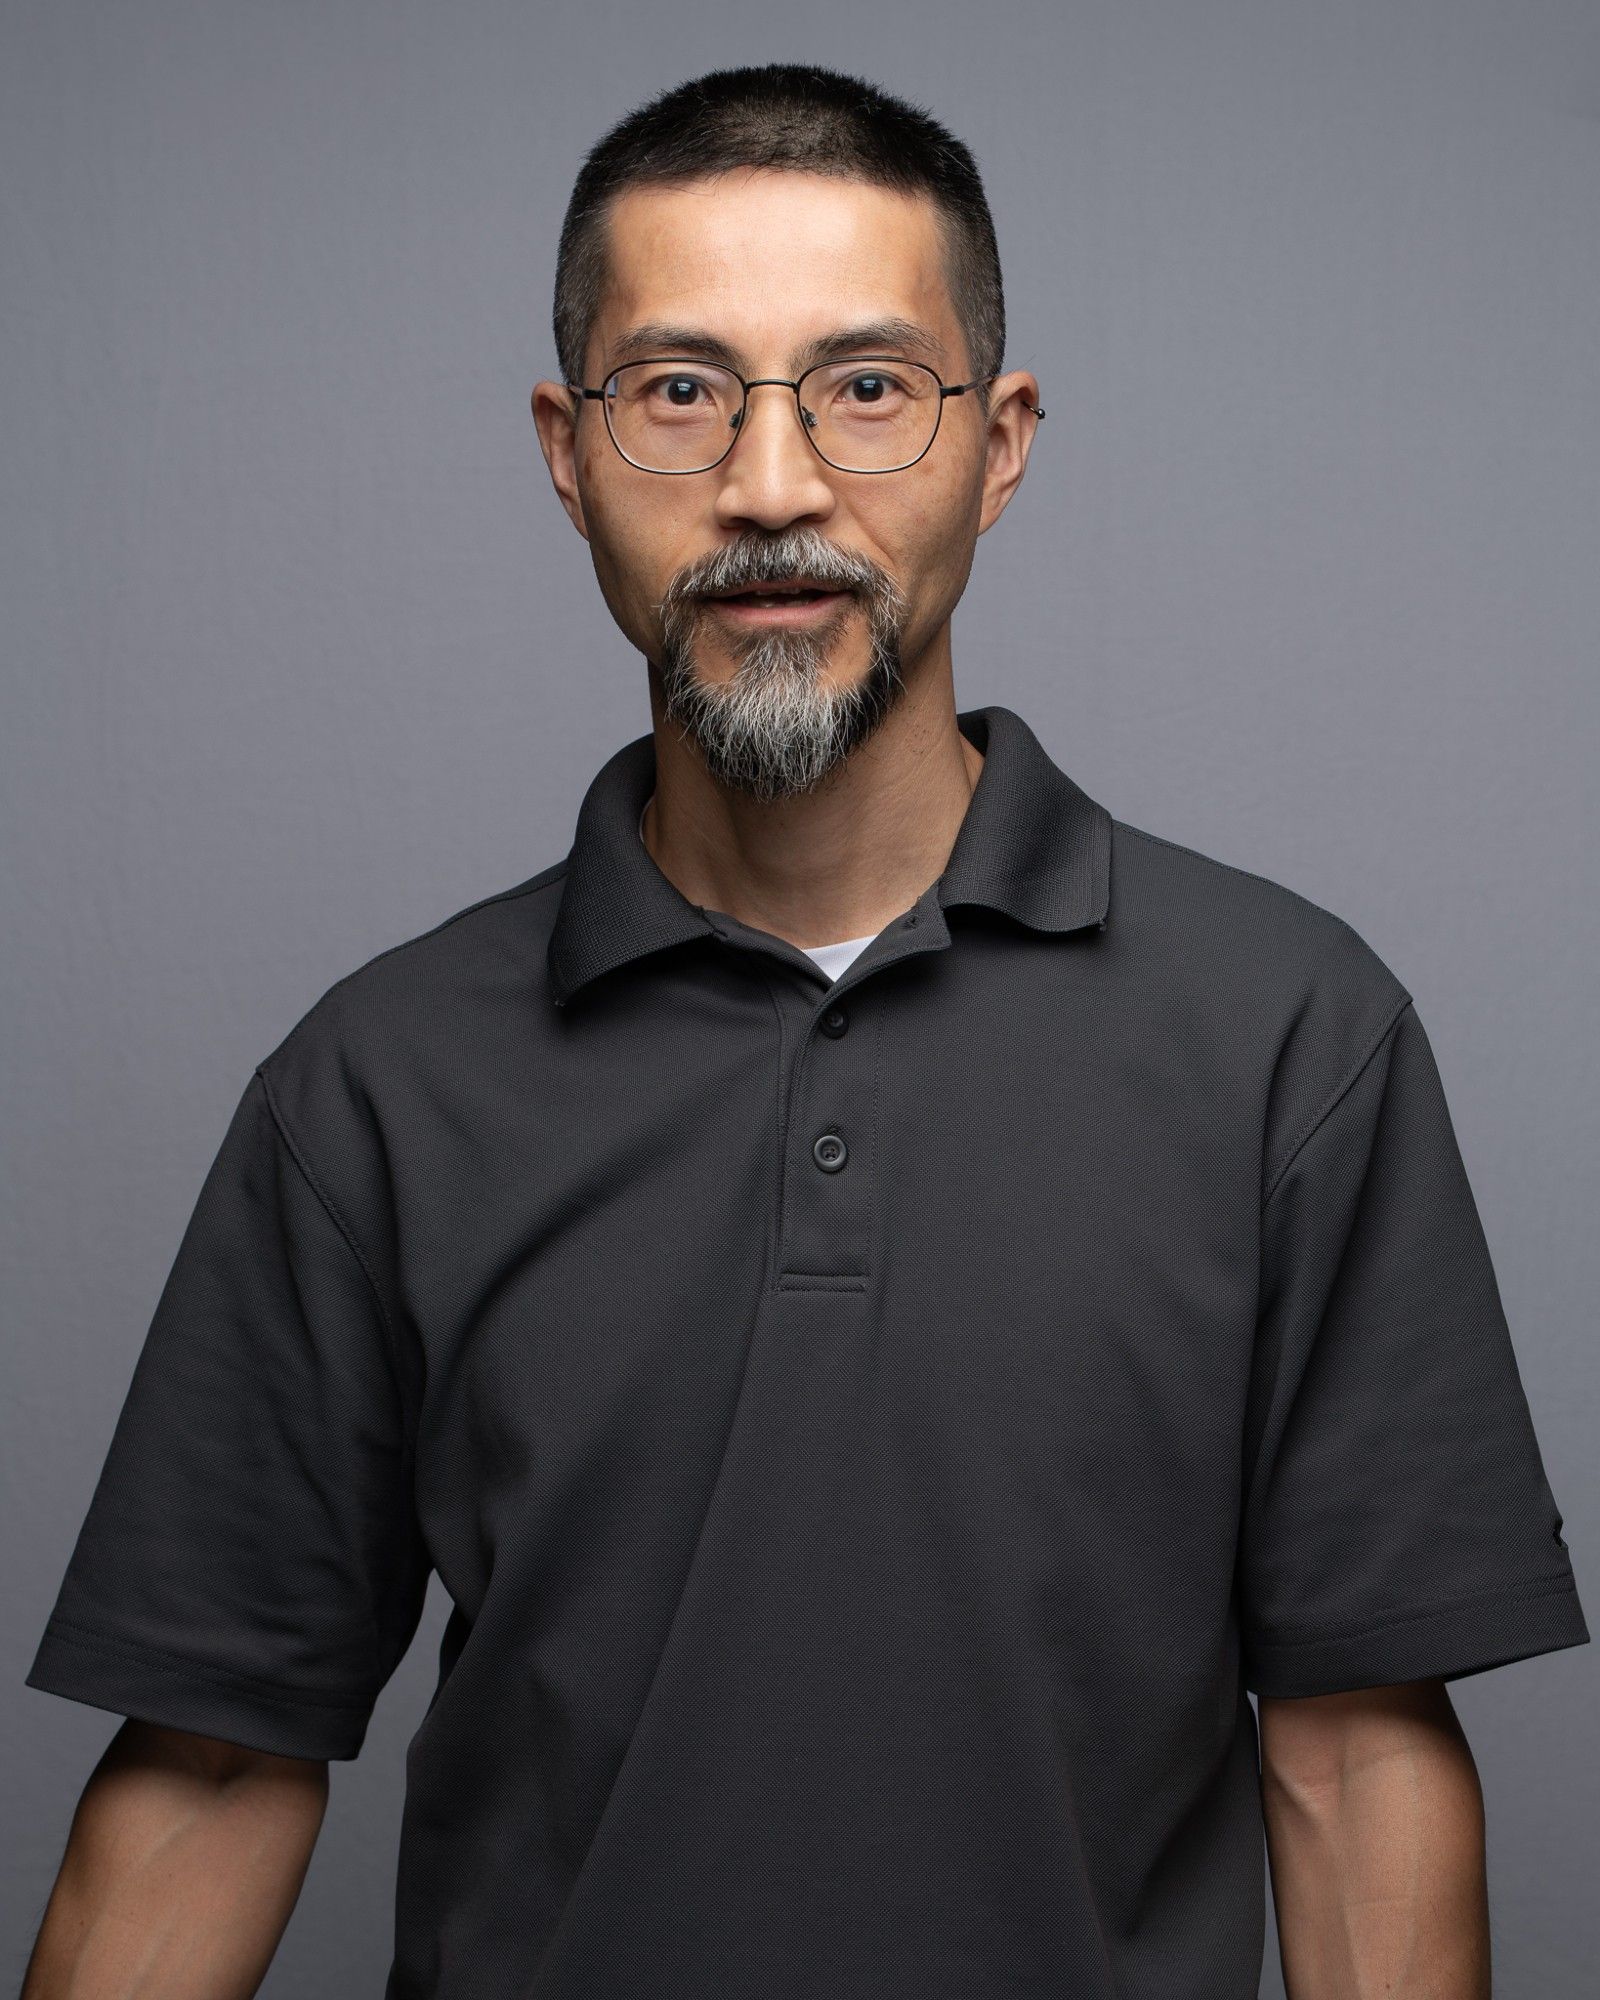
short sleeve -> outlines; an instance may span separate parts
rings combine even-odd
[[[1261,1695],[1296,1697],[1435,1677],[1447,1680],[1589,1640],[1558,1512],[1543,1466],[1485,1238],[1427,1034],[1408,1001],[1357,1073],[1268,1187],[1262,1214],[1261,1280],[1250,1392],[1238,1580],[1245,1685]]]
[[[377,1696],[415,1633],[430,1568],[411,1500],[411,1456],[389,1319],[360,1250],[317,1189],[314,1168],[285,1137],[260,1069],[253,1073],[205,1179],[141,1349],[95,1490],[25,1684],[105,1709],[285,1755],[344,1760],[357,1755]]]

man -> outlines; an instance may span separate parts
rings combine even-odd
[[[778,66],[702,76],[630,116],[584,164],[562,236],[554,325],[563,377],[533,391],[539,444],[616,623],[647,661],[653,723],[589,784],[568,857],[340,979],[254,1073],[200,1195],[28,1683],[133,1717],[85,1794],[26,1992],[164,1993],[253,1992],[294,1902],[326,1800],[327,1760],[353,1758],[437,1570],[452,1600],[435,1695],[410,1744],[391,1999],[1244,1999],[1261,1969],[1264,1834],[1292,1995],[1489,1993],[1482,1797],[1444,1682],[1589,1637],[1431,1050],[1408,991],[1346,923],[1283,887],[1111,819],[1006,706],[956,712],[949,626],[975,551],[1021,482],[1042,412],[1033,375],[1008,369],[995,235],[971,154],[925,114],[836,72]]]

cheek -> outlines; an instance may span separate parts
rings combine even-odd
[[[586,507],[592,560],[611,611],[633,638],[654,635],[658,622],[655,607],[676,566],[688,559],[643,509],[601,489],[590,497]]]
[[[916,614],[942,603],[969,564],[976,531],[976,508],[969,505],[966,489],[953,487],[948,478],[930,478],[902,494],[886,495],[876,506],[860,510],[861,523],[885,563],[911,597]]]

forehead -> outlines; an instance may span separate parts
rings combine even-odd
[[[606,282],[594,331],[602,355],[620,332],[645,321],[700,326],[735,344],[752,364],[784,357],[804,341],[840,325],[904,316],[932,329],[954,355],[962,344],[949,291],[941,217],[932,198],[811,173],[743,169],[676,187],[628,189],[610,207]]]

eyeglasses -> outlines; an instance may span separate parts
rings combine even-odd
[[[908,468],[926,454],[937,434],[945,400],[994,381],[995,375],[948,387],[930,367],[896,357],[870,355],[816,365],[796,380],[764,377],[749,381],[720,364],[669,357],[635,361],[618,368],[599,389],[568,383],[571,392],[602,403],[609,436],[622,457],[640,470],[670,475],[703,472],[721,464],[737,442],[752,387],[781,386],[793,391],[804,434],[825,463],[847,473],[884,473]]]

